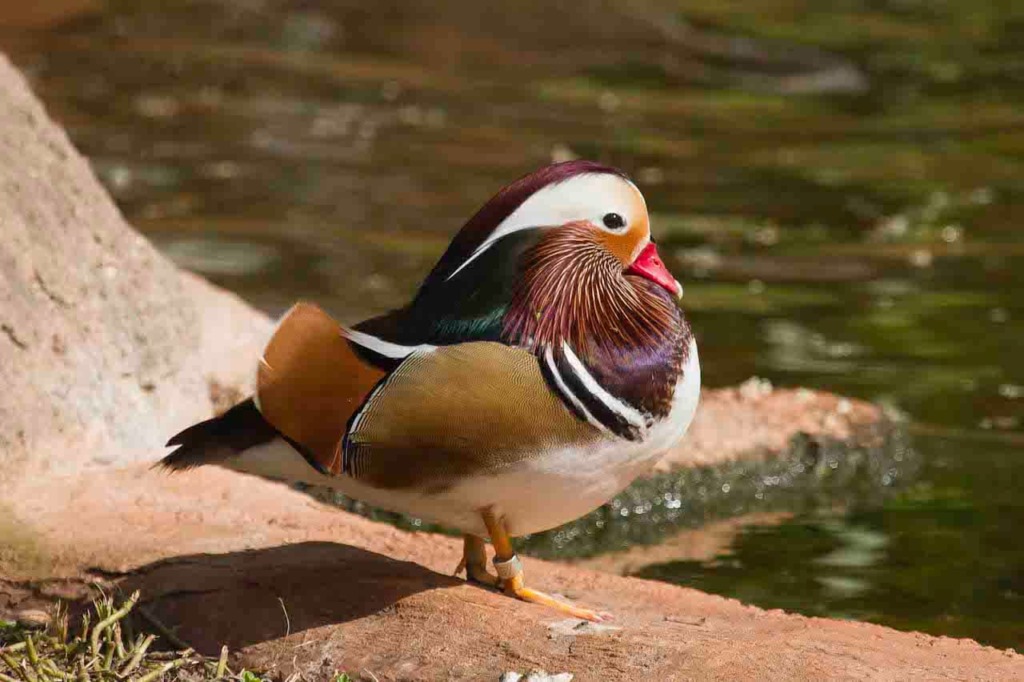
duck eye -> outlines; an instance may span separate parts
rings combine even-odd
[[[623,228],[626,224],[625,221],[621,215],[616,213],[609,213],[603,216],[603,223],[607,228],[615,230]]]

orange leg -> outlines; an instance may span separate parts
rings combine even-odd
[[[453,574],[458,574],[465,568],[467,580],[491,587],[499,587],[499,579],[487,572],[487,558],[485,541],[477,536],[466,534],[464,538],[464,544],[463,557]]]
[[[503,522],[496,517],[490,509],[484,509],[481,513],[495,549],[494,565],[498,573],[498,583],[505,592],[522,600],[547,606],[563,613],[569,616],[595,622],[610,620],[611,614],[575,606],[545,593],[526,587],[521,563],[514,551]]]

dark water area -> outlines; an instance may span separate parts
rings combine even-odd
[[[637,179],[647,197],[663,254],[687,291],[683,302],[697,332],[706,385],[730,385],[757,375],[778,384],[815,387],[875,401],[904,420],[904,443],[861,468],[856,482],[773,498],[790,520],[746,528],[714,560],[661,562],[639,569],[642,575],[804,613],[853,618],[1024,649],[1024,231],[1024,4],[992,1],[848,0],[836,3],[737,0],[555,3],[379,2],[192,1],[172,3],[123,0],[30,30],[0,27],[0,44],[24,70],[131,220],[175,260],[277,314],[298,297],[315,299],[349,322],[404,302],[465,218],[503,183],[554,158],[591,156],[623,167]],[[722,479],[660,483],[601,511],[613,532],[562,532],[530,541],[538,553],[577,556],[655,541],[678,517],[660,513],[658,533],[646,534],[644,511],[690,506],[696,520],[762,510],[757,486],[736,481],[780,474],[762,469]],[[686,503],[704,483],[728,489],[735,503]]]

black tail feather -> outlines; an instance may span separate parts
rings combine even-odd
[[[278,431],[264,419],[251,398],[235,406],[221,416],[195,424],[172,437],[168,442],[167,446],[177,446],[176,450],[159,462],[157,466],[172,470],[185,470],[208,464],[221,464],[250,448],[269,442],[279,435]]]

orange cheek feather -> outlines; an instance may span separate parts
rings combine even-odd
[[[649,234],[649,226],[646,218],[636,222],[625,232],[621,234],[613,234],[596,227],[594,228],[598,235],[598,239],[605,247],[611,253],[621,262],[624,268],[630,266],[638,255],[646,242]]]

